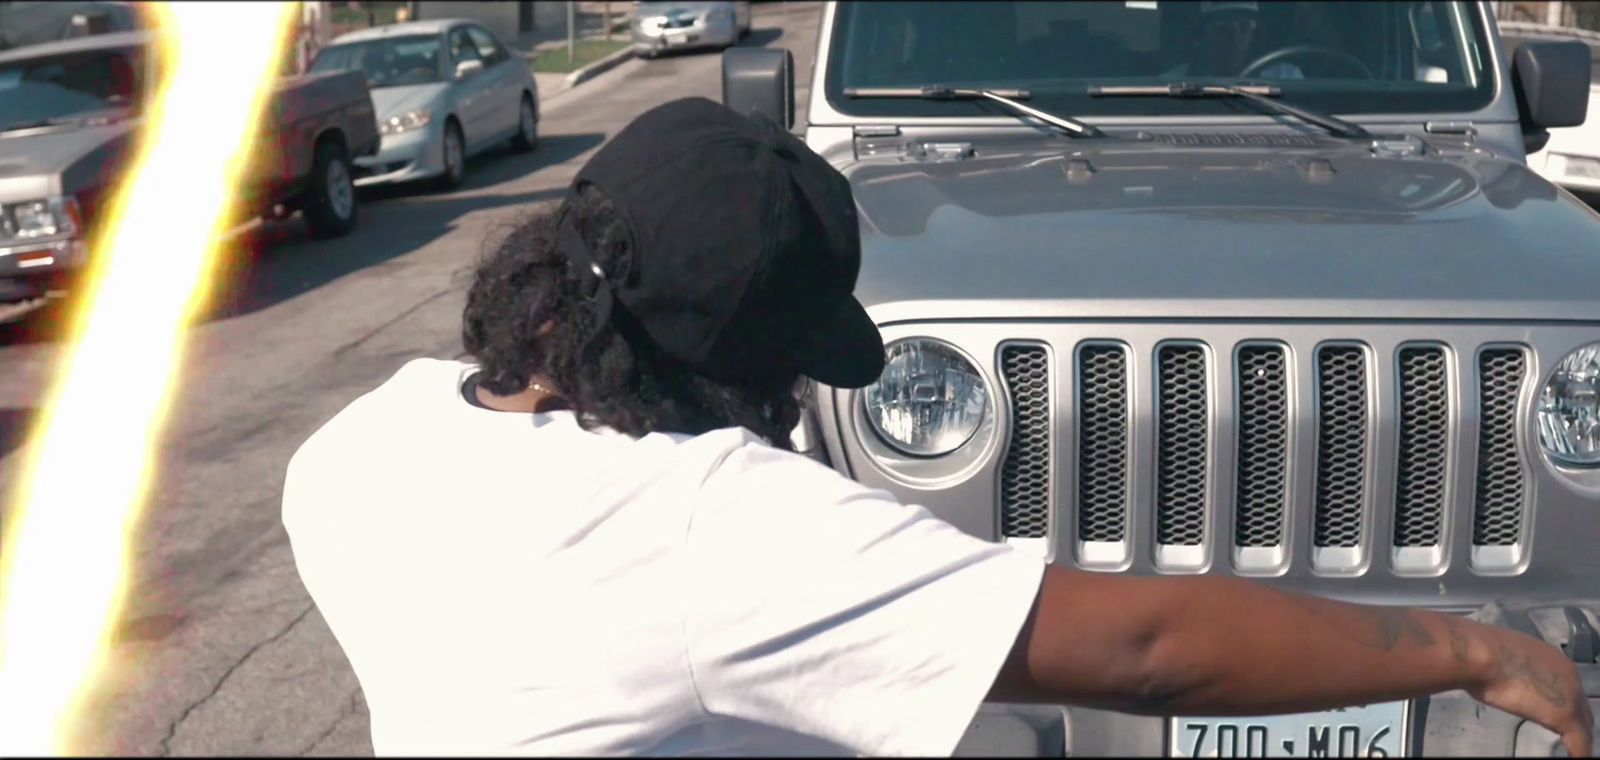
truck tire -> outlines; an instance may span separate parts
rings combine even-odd
[[[511,146],[515,151],[523,153],[531,152],[536,149],[538,141],[538,120],[537,113],[532,96],[525,92],[522,96],[519,108],[519,127],[518,132],[511,141]]]
[[[335,140],[325,140],[316,145],[312,178],[304,210],[305,221],[314,238],[324,239],[342,237],[355,228],[359,209],[348,158],[344,147]]]
[[[458,188],[465,182],[466,168],[466,155],[464,137],[460,125],[452,118],[446,122],[444,131],[441,138],[444,170],[435,180],[436,189],[446,191]],[[450,146],[453,139],[454,149]]]

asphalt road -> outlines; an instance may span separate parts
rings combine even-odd
[[[709,51],[628,63],[544,102],[541,147],[530,156],[497,151],[471,162],[468,185],[448,195],[413,191],[385,193],[363,205],[358,230],[340,241],[307,242],[297,222],[273,225],[240,238],[228,286],[205,322],[193,329],[176,405],[160,450],[158,483],[141,526],[130,610],[117,629],[112,673],[92,705],[86,751],[96,754],[371,755],[366,706],[350,666],[299,581],[280,518],[280,490],[286,462],[301,442],[350,401],[383,382],[409,359],[460,357],[459,318],[470,268],[499,226],[559,196],[584,159],[631,119],[653,105],[684,96],[720,97],[719,55]],[[12,485],[26,424],[34,415],[57,348],[51,339],[58,315],[49,308],[20,323],[0,327],[0,486]],[[815,3],[757,4],[754,33],[745,44],[788,47],[796,57],[798,80],[809,70],[820,6]],[[93,478],[93,463],[84,461],[81,472]]]

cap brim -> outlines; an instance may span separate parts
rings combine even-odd
[[[830,317],[822,322],[799,352],[799,372],[813,380],[834,387],[851,389],[864,387],[878,380],[885,366],[885,349],[876,324],[857,300],[852,297],[844,300]]]

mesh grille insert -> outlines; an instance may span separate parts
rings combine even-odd
[[[1447,361],[1445,350],[1435,347],[1411,347],[1400,350],[1398,372],[1400,389],[1399,410],[1399,442],[1394,541],[1396,547],[1432,547],[1440,544],[1446,489],[1448,445],[1450,430]]]
[[[1359,545],[1362,529],[1366,469],[1368,408],[1366,355],[1364,349],[1354,346],[1328,346],[1319,350],[1317,359],[1318,413],[1317,485],[1313,545],[1320,547],[1353,547]]]
[[[1001,370],[1008,390],[1012,412],[1010,440],[1001,475],[1001,532],[1004,537],[1041,538],[1047,536],[1049,501],[1050,438],[1049,353],[1042,346],[1005,346],[1001,353]]]
[[[1525,375],[1525,353],[1517,348],[1501,348],[1482,351],[1478,358],[1480,402],[1480,422],[1475,496],[1473,541],[1474,545],[1497,546],[1515,545],[1520,539],[1524,503],[1524,475],[1517,448],[1515,425],[1518,395]]]
[[[1205,353],[1198,345],[1167,345],[1158,352],[1158,399],[1157,543],[1164,545],[1201,545],[1203,537],[1206,497],[1208,450],[1207,424],[1209,418]]]
[[[1110,345],[1088,345],[1081,348],[1079,354],[1078,493],[1079,540],[1087,542],[1119,542],[1124,540],[1126,528],[1129,431],[1128,426],[1128,381],[1127,358],[1123,347]]]
[[[1238,385],[1239,389],[1237,487],[1235,542],[1242,547],[1267,547],[1281,545],[1286,492],[1289,392],[1284,348],[1276,346],[1251,345],[1238,351]]]

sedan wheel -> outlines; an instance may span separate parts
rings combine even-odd
[[[448,190],[459,187],[465,181],[465,159],[464,142],[460,128],[453,120],[445,125],[442,141],[442,151],[444,170],[438,181],[440,189]]]
[[[512,148],[519,152],[532,152],[537,146],[537,118],[531,96],[525,94],[521,99],[519,121],[519,130],[517,135],[511,140]]]

